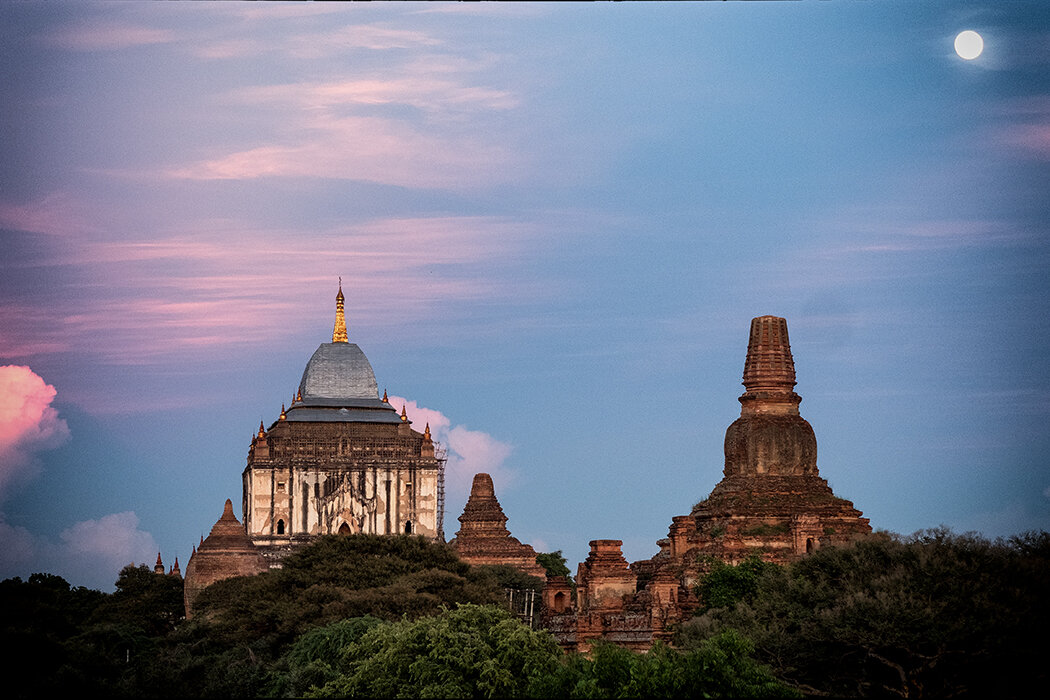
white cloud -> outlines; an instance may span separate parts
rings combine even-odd
[[[404,406],[408,417],[413,423],[413,428],[421,431],[429,424],[433,439],[447,449],[446,478],[446,501],[465,501],[475,474],[484,472],[491,475],[497,491],[514,481],[515,473],[503,464],[513,450],[512,446],[482,431],[472,430],[460,425],[452,425],[450,419],[439,411],[419,406],[416,402],[395,396],[389,396],[391,405],[398,409]]]
[[[27,366],[6,365],[0,367],[0,500],[12,481],[26,474],[31,466],[33,454],[37,451],[56,447],[69,438],[68,426],[51,405],[57,393],[54,387],[47,384]]]
[[[25,528],[8,524],[0,513],[0,540],[5,544],[0,549],[0,578],[19,576],[24,578],[33,573],[46,572],[61,576],[73,585],[81,585],[108,591],[112,590],[120,569],[130,563],[153,565],[158,548],[151,533],[139,529],[139,519],[135,513],[128,511],[104,516],[96,520],[81,521],[60,533],[58,541],[34,535]]]

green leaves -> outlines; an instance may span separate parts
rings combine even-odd
[[[730,607],[741,601],[750,602],[757,592],[760,578],[770,567],[776,568],[777,565],[763,561],[759,555],[753,554],[735,567],[716,560],[711,562],[711,570],[697,583],[697,593],[706,609],[715,608]]]
[[[753,593],[709,611],[682,626],[680,640],[687,648],[726,630],[734,630],[754,641],[759,659],[769,664],[779,677],[809,691],[842,696],[896,695],[910,697],[939,697],[963,693],[1018,697],[1032,693],[1045,684],[1042,633],[1050,608],[1042,592],[1050,582],[1050,560],[1045,533],[993,543],[975,535],[956,535],[941,529],[921,532],[906,538],[881,533],[848,547],[824,548],[786,567],[765,568],[758,573]],[[750,584],[751,578],[734,573],[728,583],[717,578],[703,581],[705,595],[731,600],[741,579]]]
[[[525,697],[533,680],[554,670],[561,652],[548,633],[530,630],[500,607],[465,604],[434,617],[376,625],[345,647],[339,664],[340,676],[307,694],[314,697],[362,696],[367,697]]]

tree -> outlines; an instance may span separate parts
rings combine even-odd
[[[741,600],[731,607],[711,609],[682,626],[678,641],[687,649],[726,630],[734,630],[754,641],[759,660],[770,665],[777,676],[808,692],[841,696],[944,697],[963,694],[1020,697],[1036,694],[1046,683],[1044,630],[1050,609],[1044,592],[1050,582],[1050,560],[1046,534],[993,543],[973,534],[957,535],[941,529],[921,532],[907,538],[881,533],[846,547],[824,548],[786,567],[773,567],[762,570],[753,600]]]
[[[462,698],[525,697],[532,684],[555,671],[561,651],[549,633],[529,629],[500,607],[464,604],[437,616],[374,626],[344,649],[339,677],[308,695],[315,697],[451,697]]]
[[[734,632],[728,631],[703,642],[685,654],[658,642],[647,653],[639,654],[602,640],[595,645],[589,658],[578,655],[567,656],[554,673],[533,686],[535,697],[602,698],[628,698],[641,697],[664,698],[731,697],[759,698],[776,697],[798,697],[798,692],[776,680],[771,673],[752,658],[753,649],[748,641]]]
[[[545,569],[548,576],[564,576],[571,580],[570,571],[567,565],[567,562],[560,549],[555,551],[547,553],[538,553],[535,560]]]
[[[697,584],[697,594],[706,609],[713,608],[730,607],[741,601],[750,602],[757,593],[759,580],[766,569],[778,565],[764,561],[758,554],[753,554],[735,566],[716,560],[711,563],[711,569]]]

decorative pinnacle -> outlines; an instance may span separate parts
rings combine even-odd
[[[389,401],[386,389],[384,389],[383,399],[382,399],[384,403],[389,403]]]
[[[286,411],[285,406],[282,402],[282,406],[279,420],[285,420],[286,418]]]
[[[406,408],[404,404],[402,410],[401,415],[401,419],[403,422],[407,422],[407,417]]]
[[[742,380],[747,392],[740,398],[744,412],[787,412],[797,414],[800,399],[793,389],[796,384],[796,375],[789,340],[786,319],[774,316],[763,316],[752,319],[748,349]]]
[[[263,439],[261,438],[265,438],[265,434],[264,425],[262,421],[260,421],[260,425],[258,434],[258,438]]]
[[[344,297],[341,288],[341,276],[339,279],[339,289],[336,299],[336,316],[332,342],[334,343],[338,342],[347,343],[348,339],[347,329],[344,310]]]
[[[424,439],[428,441],[432,440],[431,434],[429,426],[429,424],[427,421],[424,434]]]
[[[301,390],[298,390],[296,394],[295,400],[296,402],[300,402],[302,401],[301,394]]]

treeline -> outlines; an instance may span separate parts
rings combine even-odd
[[[286,560],[284,568],[254,577],[220,581],[200,594],[192,620],[182,620],[182,581],[141,566],[121,570],[114,595],[71,586],[59,577],[42,574],[0,582],[0,604],[7,697],[34,697],[73,690],[80,696],[135,697],[797,697],[804,694],[844,697],[1028,697],[1045,688],[1046,583],[1050,582],[1050,535],[1042,532],[993,543],[978,537],[935,530],[906,538],[880,534],[849,547],[823,549],[787,567],[775,566],[754,558],[736,567],[715,564],[697,587],[706,607],[679,629],[674,649],[660,645],[643,655],[600,643],[589,658],[563,654],[549,633],[529,628],[505,610],[506,588],[539,588],[540,582],[506,567],[469,567],[446,546],[416,537],[326,537]],[[556,568],[565,564],[555,552],[543,562]]]

